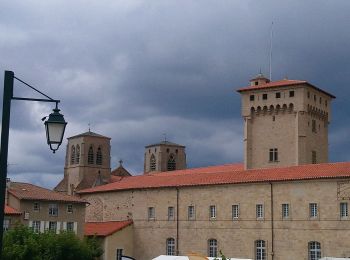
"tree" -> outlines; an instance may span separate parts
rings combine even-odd
[[[31,229],[22,225],[18,225],[13,229],[6,232],[4,236],[3,259],[8,260],[58,260],[62,259],[69,260],[92,260],[102,255],[103,251],[95,238],[81,240],[72,232],[61,232],[59,235],[52,232],[47,232],[38,234],[34,233]]]

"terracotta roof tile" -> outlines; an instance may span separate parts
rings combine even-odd
[[[329,97],[335,98],[335,96],[313,85],[306,81],[302,80],[289,80],[285,79],[283,80],[270,82],[268,83],[255,86],[256,85],[251,86],[247,86],[242,88],[240,88],[236,91],[241,92],[253,90],[265,89],[281,87],[286,86],[290,86],[307,85],[325,94],[331,96]]]
[[[212,167],[191,169],[171,172],[166,172],[137,176],[127,177],[117,182],[112,183],[80,191],[81,194],[86,193],[113,191],[119,190],[140,189],[167,187],[198,186],[205,185],[233,184],[246,183],[289,181],[317,179],[350,178],[350,162],[314,164],[286,167],[274,168],[243,170],[241,165],[225,165]]]
[[[132,219],[127,221],[120,221],[100,222],[89,222],[85,223],[84,228],[84,235],[87,236],[94,236],[92,235],[100,236],[104,236],[102,237],[108,236],[132,224],[133,223]]]
[[[11,181],[10,189],[9,187],[8,192],[19,199],[28,200],[42,200],[57,201],[77,203],[86,203],[86,201],[79,198],[75,196],[71,196],[67,195],[57,192],[28,183],[12,182]]]
[[[22,213],[11,207],[7,205],[5,205],[5,212],[4,210],[5,215],[21,215]]]

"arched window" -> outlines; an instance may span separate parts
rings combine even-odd
[[[98,147],[96,158],[96,164],[98,165],[102,165],[102,152],[101,147]]]
[[[173,238],[168,238],[166,241],[166,255],[175,255],[175,239]]]
[[[78,144],[76,148],[75,163],[78,164],[79,164],[80,160],[80,147]]]
[[[150,160],[150,171],[155,171],[156,169],[156,159],[154,155],[152,153]]]
[[[169,157],[167,165],[167,170],[170,171],[176,170],[176,163],[175,158],[173,154],[172,153]]]
[[[208,253],[209,257],[217,257],[217,252],[218,248],[217,241],[216,239],[209,239],[208,242]]]
[[[94,164],[94,158],[93,147],[91,146],[89,147],[88,156],[88,164]]]
[[[75,147],[74,144],[71,148],[71,158],[70,163],[72,166],[75,162]]]
[[[256,241],[255,242],[255,250],[256,254],[255,259],[258,260],[266,260],[266,244],[264,240],[258,240]]]
[[[311,260],[317,260],[321,258],[321,244],[319,242],[315,241],[312,241],[308,243],[308,259]]]

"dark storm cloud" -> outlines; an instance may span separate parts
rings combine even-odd
[[[242,160],[242,122],[240,118],[240,96],[233,90],[246,84],[260,69],[268,76],[268,57],[271,22],[274,21],[273,54],[273,79],[280,79],[286,76],[292,79],[304,79],[336,95],[330,131],[330,158],[334,161],[350,160],[348,131],[350,127],[347,107],[350,91],[347,86],[350,56],[348,48],[350,37],[345,28],[350,21],[348,14],[350,3],[345,1],[205,1],[14,1],[0,3],[0,70],[13,69],[17,76],[38,87],[50,96],[63,100],[60,107],[69,124],[66,137],[85,131],[90,121],[93,131],[112,137],[112,168],[121,157],[126,167],[135,173],[141,172],[143,165],[143,146],[159,141],[165,132],[171,141],[187,145],[188,165],[192,167],[232,162]],[[65,143],[56,155],[49,154],[45,143],[43,126],[40,118],[49,113],[52,108],[49,104],[27,104],[13,102],[9,159],[11,176],[52,187],[63,174]],[[17,84],[16,90],[19,95],[28,96],[33,94]]]

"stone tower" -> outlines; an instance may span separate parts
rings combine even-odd
[[[88,131],[88,132],[73,136],[68,138],[66,153],[64,174],[64,178],[55,188],[56,191],[63,192],[69,194],[74,194],[75,191],[109,183],[111,170],[110,165],[110,138]]]
[[[170,171],[175,170],[186,169],[186,161],[185,146],[174,143],[167,141],[163,141],[156,144],[149,145],[145,147],[144,162],[144,174],[154,171]]]
[[[244,161],[245,169],[276,167],[328,162],[328,125],[330,121],[330,110],[331,100],[336,97],[316,87],[306,81],[286,79],[272,82],[261,74],[250,81],[250,86],[238,89],[238,91],[241,95],[242,105],[242,116],[244,120]]]

